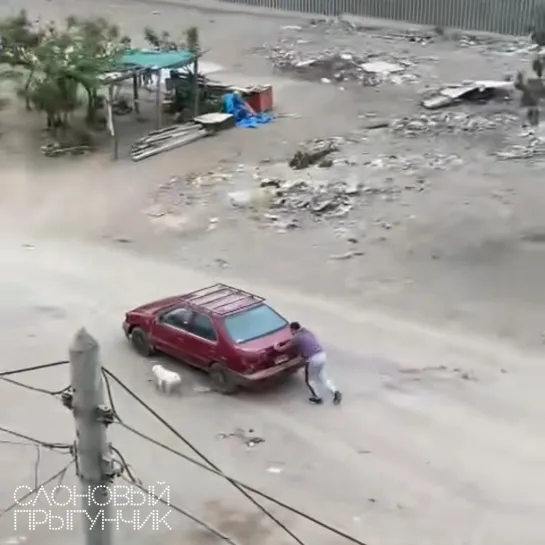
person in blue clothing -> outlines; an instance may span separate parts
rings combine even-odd
[[[235,91],[224,96],[224,102],[226,111],[232,115],[234,115],[237,122],[242,120],[249,116],[254,116],[257,114],[255,112],[247,103],[242,97],[240,91]]]

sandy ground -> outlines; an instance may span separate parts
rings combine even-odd
[[[210,278],[122,251],[90,246],[76,246],[18,235],[1,240],[6,262],[2,282],[3,332],[18,349],[9,351],[9,367],[61,358],[72,333],[82,322],[101,340],[104,362],[222,467],[370,543],[402,544],[410,537],[420,543],[512,543],[516,537],[537,545],[543,534],[541,481],[543,441],[539,431],[543,415],[540,383],[544,375],[538,360],[499,344],[491,345],[470,337],[461,338],[313,297],[265,286],[247,286],[267,295],[283,313],[311,323],[327,342],[333,376],[347,396],[343,407],[308,407],[303,383],[299,380],[270,393],[229,399],[192,389],[201,379],[188,374],[182,398],[158,396],[149,382],[149,365],[134,355],[119,331],[120,317],[127,305],[164,294],[166,285],[175,291],[198,286]],[[256,516],[251,506],[221,483],[197,473],[184,463],[114,428],[110,435],[144,483],[169,482],[172,502],[179,503],[248,544],[254,539],[285,540],[280,532]],[[3,387],[5,403],[16,395],[21,410],[4,412],[3,424],[50,441],[69,441],[72,436],[71,416],[53,399],[8,385]],[[116,388],[116,409],[127,422],[178,449],[180,442],[155,424]],[[4,445],[1,460],[11,468],[3,477],[3,502],[8,503],[11,489],[33,480],[33,450],[17,469],[13,464],[18,447]],[[292,515],[279,515],[305,539],[336,543],[339,539],[308,527]],[[216,434],[233,432],[236,428],[251,429],[266,441],[249,450],[235,439],[218,439]],[[29,383],[57,389],[66,383],[67,371],[60,370],[27,379]],[[193,528],[172,517],[173,533],[159,537],[148,529],[146,537],[170,541],[193,536]],[[66,537],[63,533],[26,532],[28,543]],[[46,454],[39,470],[44,477],[62,462]],[[2,532],[7,536],[14,531],[6,516]],[[281,474],[269,474],[270,466],[282,468]],[[44,419],[56,424],[44,426]]]
[[[100,341],[106,363],[190,437],[222,467],[372,544],[434,543],[479,545],[542,542],[541,424],[544,412],[540,386],[543,319],[543,233],[540,161],[499,161],[491,154],[512,143],[524,143],[516,103],[500,103],[456,108],[455,112],[504,120],[498,129],[451,135],[436,130],[414,138],[384,130],[365,130],[368,119],[420,116],[419,92],[428,85],[471,78],[502,79],[527,62],[517,42],[463,46],[455,40],[414,43],[387,30],[345,34],[335,29],[281,30],[287,25],[306,24],[305,20],[194,10],[166,3],[32,1],[0,5],[1,15],[25,6],[34,17],[58,18],[71,13],[110,16],[136,37],[147,23],[173,32],[196,23],[213,61],[223,67],[222,79],[273,83],[279,111],[299,114],[255,131],[235,130],[138,164],[122,160],[113,165],[107,154],[69,161],[44,159],[35,150],[38,121],[15,105],[0,115],[0,197],[3,261],[1,293],[5,369],[62,358],[75,329],[85,324]],[[119,331],[124,310],[147,299],[219,280],[236,282],[267,296],[287,315],[308,323],[323,336],[331,357],[331,370],[347,397],[342,409],[307,407],[304,387],[298,380],[265,395],[226,399],[194,389],[204,378],[187,373],[183,398],[160,398],[149,383],[149,365],[132,354]],[[374,190],[357,202],[347,217],[319,222],[302,215],[301,228],[282,233],[265,220],[265,211],[232,209],[228,192],[250,188],[256,168],[275,168],[287,177],[286,161],[301,140],[328,136],[348,136],[330,170],[312,168],[300,176],[355,179]],[[229,488],[115,429],[110,435],[145,482],[167,481],[174,499],[241,541],[285,539]],[[281,40],[342,48],[409,59],[416,82],[365,89],[292,79],[272,70],[259,47]],[[53,441],[73,438],[71,416],[56,402],[5,384],[3,424]],[[6,444],[1,450],[4,465],[2,503],[9,504],[15,487],[33,481],[33,450]],[[179,444],[118,392],[118,412],[129,415],[135,426],[175,446]],[[145,540],[210,542],[178,518],[173,533],[144,532]],[[1,536],[25,535],[28,543],[74,539],[62,533],[14,532],[12,519],[4,517]],[[234,439],[217,439],[217,434],[252,427],[266,442],[248,450]],[[307,541],[340,542],[285,513],[280,516]],[[48,387],[65,386],[67,373],[60,371],[32,379]],[[45,475],[63,462],[44,453],[41,472]],[[344,260],[331,259],[355,247],[347,239],[353,237],[362,256]],[[170,211],[157,219],[148,213],[154,201]],[[282,468],[279,474],[268,473],[269,466]],[[17,399],[17,411],[6,411]]]

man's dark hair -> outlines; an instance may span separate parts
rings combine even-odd
[[[295,321],[296,322],[291,322],[289,328],[293,331],[297,331],[301,329],[301,327],[300,323]]]

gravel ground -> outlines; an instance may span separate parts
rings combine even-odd
[[[4,201],[15,215],[33,206],[26,218],[42,229],[93,237],[128,238],[142,250],[171,256],[197,267],[220,271],[227,267],[237,274],[299,285],[330,296],[347,297],[367,305],[384,306],[422,319],[445,320],[455,327],[470,327],[536,344],[541,343],[542,306],[537,281],[543,256],[539,234],[543,228],[535,207],[540,203],[539,158],[501,161],[494,155],[515,144],[527,145],[532,140],[522,134],[518,100],[463,105],[431,112],[420,107],[421,93],[445,82],[461,82],[470,79],[503,79],[528,65],[528,43],[521,39],[500,39],[466,36],[439,36],[432,32],[357,28],[353,24],[263,17],[230,13],[203,12],[166,3],[146,5],[138,2],[65,3],[56,1],[22,3],[34,15],[57,19],[75,6],[79,15],[108,14],[136,37],[150,20],[170,32],[181,31],[176,14],[183,14],[184,25],[199,24],[204,44],[210,47],[210,60],[224,67],[218,77],[274,83],[279,112],[293,114],[257,131],[235,130],[135,166],[123,160],[114,166],[103,156],[77,162],[46,162],[28,149],[31,122],[18,111],[4,114],[4,149],[9,152]],[[256,171],[280,171],[280,178],[323,186],[344,181],[360,188],[350,199],[351,210],[341,217],[321,219],[296,212],[299,228],[284,228],[293,218],[281,210],[279,221],[263,214],[279,214],[261,202],[256,210],[232,209],[229,193],[254,190]],[[313,58],[325,51],[352,59],[402,64],[402,71],[363,84],[348,68],[335,72],[330,66],[294,73],[281,62]],[[332,166],[288,173],[286,163],[300,144],[317,138],[340,137],[343,142]],[[378,119],[392,123],[388,129],[368,129]],[[83,209],[74,202],[73,195],[85,195]],[[17,7],[10,3],[1,6],[4,13]],[[350,258],[330,259],[352,253]]]

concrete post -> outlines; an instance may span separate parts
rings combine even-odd
[[[86,534],[86,545],[112,545],[110,494],[110,484],[113,473],[106,433],[105,414],[107,410],[104,406],[102,377],[98,343],[85,329],[81,329],[76,335],[70,349],[71,384],[72,388],[72,409],[75,420],[77,440],[77,461],[84,514],[84,526]]]

